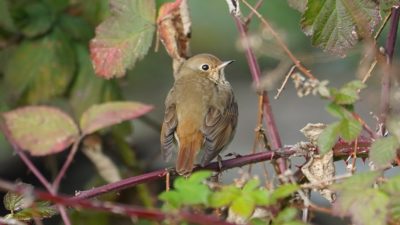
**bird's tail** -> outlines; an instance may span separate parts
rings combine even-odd
[[[202,133],[200,131],[196,132],[196,133],[179,139],[179,150],[176,165],[176,171],[181,175],[188,175],[192,172],[196,158],[197,154],[201,148],[203,143],[203,137]]]

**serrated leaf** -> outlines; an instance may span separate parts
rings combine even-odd
[[[265,206],[269,206],[267,205],[273,204],[272,200],[270,196],[270,193],[266,191],[268,190],[262,189],[258,190],[256,190],[250,193],[251,196],[254,200],[256,205]]]
[[[3,199],[4,206],[5,208],[13,213],[14,213],[14,211],[20,210],[25,204],[23,196],[15,193],[9,192],[7,192]]]
[[[234,213],[242,217],[246,218],[250,217],[255,208],[255,205],[254,201],[250,196],[246,195],[242,195],[240,196],[234,200],[230,208]]]
[[[34,2],[27,4],[24,8],[24,14],[23,21],[20,21],[20,24],[23,24],[20,29],[23,34],[29,37],[35,37],[39,35],[43,34],[48,31],[51,27],[55,20],[54,14],[50,10],[46,5],[40,2]]]
[[[334,101],[338,104],[345,105],[354,104],[359,98],[359,90],[360,90],[366,87],[366,85],[361,82],[362,81],[356,80],[345,84],[345,85],[334,94]]]
[[[380,174],[379,172],[375,171],[371,171],[369,172],[364,172],[356,174],[351,177],[340,183],[336,183],[331,186],[332,189],[337,191],[344,192],[346,191],[351,192],[358,192],[371,187],[376,181],[376,180]]]
[[[194,183],[199,183],[204,181],[212,175],[212,172],[210,171],[206,171],[202,170],[204,171],[198,171],[194,173],[191,174],[187,181],[187,182]]]
[[[296,184],[285,184],[280,186],[271,193],[270,197],[272,202],[275,202],[280,199],[285,198],[289,196],[298,190],[299,190],[300,187]]]
[[[79,130],[73,120],[65,113],[55,108],[43,106],[28,106],[1,114],[4,120],[5,129],[9,130],[13,142],[18,145],[22,149],[28,151],[35,156],[40,156],[57,153],[64,150],[78,138],[79,134]]]
[[[363,35],[369,35],[380,20],[379,8],[377,2],[373,0],[356,0],[352,1],[334,0],[308,0],[306,9],[302,17],[301,25],[303,30],[307,35],[311,36],[312,44],[332,53],[343,56],[346,54],[346,51],[353,47],[357,43],[359,38]],[[360,31],[368,32],[368,33],[360,35]]]
[[[374,142],[373,143],[370,149],[369,156],[371,161],[378,167],[383,167],[388,165],[396,158],[396,154],[397,150],[400,146],[397,139],[395,137],[391,136],[390,137],[386,137],[378,139]]]
[[[185,185],[181,185],[177,190],[179,192],[181,199],[182,203],[187,205],[200,204],[206,204],[208,201],[209,197],[211,193],[210,189],[204,184],[194,184],[186,181]]]
[[[350,142],[356,139],[360,134],[362,130],[362,124],[357,120],[352,118],[350,119],[343,119],[340,123],[340,133],[342,138],[346,141]]]
[[[96,30],[96,36],[90,43],[90,51],[93,64],[96,74],[105,78],[120,77],[124,75],[126,70],[133,67],[136,61],[142,58],[146,55],[151,44],[155,29],[155,0],[111,0],[110,4],[111,16],[98,26]]]
[[[118,86],[114,80],[106,80],[96,76],[95,75],[90,59],[89,53],[87,48],[83,46],[78,45],[76,49],[77,55],[77,60],[79,64],[78,72],[76,80],[73,84],[70,96],[69,101],[75,114],[76,118],[80,118],[83,112],[93,105],[108,101],[112,101],[121,100],[121,94]]]
[[[44,218],[48,218],[53,216],[57,214],[57,210],[52,206],[51,206],[49,202],[38,202],[34,204],[33,203],[32,207],[23,209],[20,211],[14,214],[13,217],[14,219],[23,220],[31,220],[34,218],[39,218],[37,219]]]
[[[182,203],[181,198],[178,192],[171,190],[172,191],[167,191],[163,192],[159,195],[159,199],[169,203],[170,204],[175,208],[179,208]]]
[[[238,197],[241,193],[241,190],[238,188],[234,186],[225,186],[219,191],[217,191],[213,193],[210,197],[209,202],[212,207],[217,208],[230,205],[232,201]]]
[[[260,183],[259,179],[252,179],[248,181],[247,182],[244,186],[242,190],[243,193],[249,193],[253,191],[257,188],[259,187]]]
[[[153,106],[143,104],[138,102],[112,102],[95,105],[86,110],[83,114],[80,120],[80,124],[83,134],[89,134],[110,126],[115,125],[121,122],[139,117],[147,113],[153,109]]]
[[[75,71],[75,56],[69,41],[64,36],[62,32],[55,30],[51,34],[39,39],[28,41],[24,41],[16,50],[8,62],[5,72],[4,82],[6,91],[14,102],[24,95],[24,102],[35,104],[47,101],[54,97],[62,95],[68,87]]]
[[[388,212],[389,197],[387,195],[376,189],[369,188],[357,192],[350,190],[340,193],[339,196],[333,205],[333,211],[335,215],[342,216],[351,216],[352,222],[356,225],[385,225]]]
[[[352,115],[341,106],[333,102],[326,107],[326,110],[333,116],[341,119],[348,118]]]
[[[399,175],[392,177],[386,182],[380,186],[380,188],[381,190],[389,195],[398,195],[400,192],[400,175]]]
[[[338,137],[340,130],[340,123],[338,122],[334,122],[336,123],[329,124],[320,135],[318,138],[318,146],[320,154],[324,154],[331,150],[335,143]]]

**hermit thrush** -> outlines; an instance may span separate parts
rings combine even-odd
[[[174,142],[178,147],[178,153],[176,163],[176,171],[182,175],[187,175],[191,173],[198,153],[201,149],[205,149],[201,161],[201,165],[204,166],[214,159],[232,139],[237,125],[238,109],[231,86],[225,78],[224,68],[234,61],[229,61],[223,62],[213,55],[207,54],[199,54],[190,58],[181,65],[178,69],[175,78],[175,82],[165,101],[165,114],[161,134],[161,147],[164,159],[169,160],[174,149]]]

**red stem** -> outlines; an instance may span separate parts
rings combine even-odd
[[[384,69],[384,73],[382,77],[381,84],[381,98],[380,113],[380,117],[379,121],[382,125],[382,135],[384,135],[386,131],[386,127],[385,125],[388,115],[390,111],[390,105],[391,73],[392,75],[391,66],[395,47],[400,13],[398,4],[392,7],[390,29],[388,34],[385,48],[386,52],[386,65]]]
[[[189,213],[183,211],[178,213],[177,215],[173,214],[166,214],[158,210],[151,209],[151,210],[139,207],[121,204],[114,204],[116,203],[98,201],[94,200],[78,199],[71,196],[66,196],[56,195],[49,193],[32,189],[22,186],[18,186],[6,181],[0,179],[0,189],[15,192],[21,194],[29,194],[33,193],[34,197],[43,200],[52,202],[60,205],[73,207],[90,209],[128,216],[159,221],[163,221],[167,219],[176,220],[176,218],[184,220],[191,223],[206,225],[214,224],[217,225],[232,225],[234,224],[222,221],[215,217]]]
[[[254,53],[250,45],[247,35],[247,27],[243,24],[241,20],[235,16],[233,16],[240,35],[241,41],[245,49],[245,53],[253,80],[257,87],[259,85],[261,73],[260,68]],[[282,147],[281,141],[280,137],[273,114],[272,109],[269,103],[269,97],[267,91],[262,92],[264,111],[264,116],[267,126],[266,133],[271,145],[273,149],[278,149]],[[287,169],[286,161],[283,159],[278,159],[277,162],[281,173]]]

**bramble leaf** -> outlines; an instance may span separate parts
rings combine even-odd
[[[392,177],[386,182],[380,186],[380,189],[384,192],[391,196],[394,195],[396,195],[400,193],[400,175],[398,175],[393,177]]]
[[[2,116],[4,120],[5,129],[9,130],[13,142],[22,149],[28,151],[35,156],[40,156],[57,153],[64,150],[78,138],[79,134],[79,130],[73,120],[65,113],[53,107],[41,106],[29,106],[27,107],[19,108],[15,110],[3,113]]]
[[[237,198],[241,193],[241,190],[238,188],[234,186],[228,185],[230,186],[225,186],[219,191],[215,191],[210,197],[209,202],[211,206],[215,208],[219,208],[225,206],[229,206],[233,200]]]
[[[195,173],[192,173],[188,179],[187,182],[194,183],[200,183],[202,182],[212,175],[212,173],[211,171],[201,170],[203,171],[199,171]]]
[[[12,214],[15,211],[19,210],[24,207],[25,204],[23,196],[12,192],[7,192],[3,199],[3,202],[5,209],[9,210]]]
[[[96,74],[105,78],[120,77],[124,75],[126,70],[133,67],[136,61],[142,58],[146,55],[151,44],[153,35],[155,30],[155,0],[111,0],[110,5],[111,16],[98,26],[96,30],[96,36],[90,43],[90,51],[93,64]]]
[[[397,150],[400,146],[396,137],[391,136],[389,137],[384,137],[376,140],[372,145],[369,153],[370,159],[378,168],[389,165],[396,157],[396,154]]]
[[[253,199],[248,195],[241,195],[233,201],[231,206],[230,209],[236,214],[237,214],[242,217],[246,218],[250,217],[255,208],[255,204],[254,199]]]
[[[379,23],[380,19],[379,8],[377,2],[373,0],[356,0],[352,1],[334,0],[308,0],[306,9],[302,16],[301,26],[305,34],[311,36],[312,44],[332,53],[343,56],[345,55],[347,50],[351,48],[357,43],[359,38],[371,34],[375,26]]]
[[[376,171],[371,171],[369,172],[364,172],[356,174],[351,177],[340,183],[336,183],[331,186],[334,190],[342,192],[348,191],[349,192],[355,192],[363,190],[369,188],[373,185],[380,174]]]
[[[15,219],[20,220],[31,220],[35,218],[48,218],[53,216],[57,214],[57,210],[52,206],[51,206],[49,202],[35,202],[31,207],[22,209],[23,210],[19,211],[11,216]]]
[[[47,101],[54,97],[62,95],[66,91],[75,71],[75,59],[73,49],[70,42],[66,39],[64,34],[58,30],[54,30],[51,34],[39,39],[22,42],[15,51],[8,62],[5,72],[4,82],[6,91],[14,101],[24,96],[24,102],[35,104]]]
[[[91,107],[83,113],[80,120],[80,124],[83,134],[89,134],[110,126],[115,125],[121,122],[139,117],[147,113],[153,109],[153,106],[143,104],[138,102],[124,102],[112,102],[95,105]]]
[[[335,93],[334,98],[334,102],[340,105],[345,105],[354,104],[359,98],[359,90],[360,90],[366,87],[366,85],[361,82],[362,81],[356,80],[345,84],[342,88],[339,89],[337,93]]]
[[[362,130],[362,127],[361,123],[357,120],[352,118],[350,119],[343,119],[340,123],[340,134],[341,136],[344,140],[349,142],[355,140],[360,134]]]
[[[340,132],[340,122],[334,122],[336,123],[329,124],[319,136],[318,139],[318,146],[320,154],[324,154],[331,150],[335,143],[335,142],[337,139]]]
[[[296,184],[285,184],[280,186],[271,193],[270,197],[272,202],[275,202],[280,199],[285,198],[289,196],[298,190],[299,190],[300,187]]]

